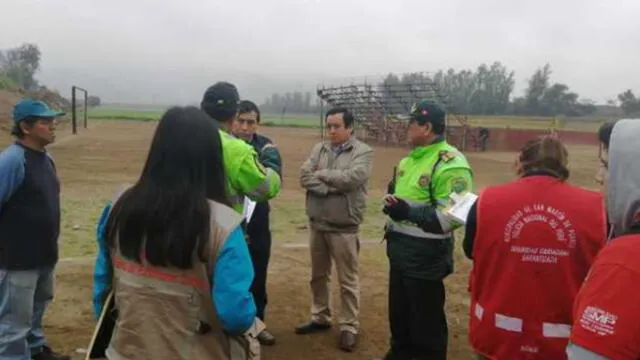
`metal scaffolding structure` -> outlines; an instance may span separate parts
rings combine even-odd
[[[355,128],[357,136],[364,141],[380,143],[387,145],[398,145],[405,144],[408,124],[408,115],[413,104],[421,99],[429,98],[437,101],[444,106],[447,111],[447,140],[462,150],[469,148],[469,143],[475,136],[477,141],[477,130],[469,127],[465,117],[455,113],[455,109],[451,107],[447,97],[429,77],[422,75],[410,83],[401,83],[391,84],[385,83],[383,77],[373,83],[368,82],[341,84],[326,86],[318,86],[317,95],[321,100],[321,109],[327,105],[331,107],[347,107],[354,115],[356,124]],[[321,130],[324,134],[324,110],[321,110],[320,120]]]

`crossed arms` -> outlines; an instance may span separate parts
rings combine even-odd
[[[310,155],[300,168],[300,185],[308,191],[317,195],[324,196],[330,193],[342,193],[351,191],[365,184],[371,175],[372,168],[373,150],[369,149],[355,154],[348,167],[344,169],[318,169],[318,164],[323,145],[320,143],[315,146]]]

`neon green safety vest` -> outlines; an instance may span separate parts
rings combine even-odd
[[[410,204],[430,204],[437,209],[441,209],[449,202],[449,195],[453,192],[471,191],[473,180],[471,168],[463,154],[444,140],[426,146],[421,146],[413,149],[409,155],[401,160],[396,170],[394,195],[405,200]],[[439,234],[425,232],[414,224],[407,221],[397,222],[390,219],[387,225],[389,230],[416,237],[435,239],[445,239],[451,237],[451,233]]]
[[[258,160],[257,154],[253,147],[241,140],[220,129],[219,131],[221,139],[223,151],[223,158],[227,181],[227,192],[233,208],[240,213],[243,213],[244,203],[244,195],[254,201],[261,201],[268,200],[276,196],[279,192],[281,188],[281,179],[277,172],[269,168],[265,168]]]

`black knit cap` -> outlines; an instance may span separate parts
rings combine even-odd
[[[228,82],[222,81],[216,83],[208,88],[205,92],[201,104],[201,109],[213,118],[219,121],[227,120],[237,113],[238,104],[240,99],[236,86]]]

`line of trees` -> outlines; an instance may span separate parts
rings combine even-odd
[[[617,96],[621,108],[625,115],[633,116],[636,115],[640,115],[640,98],[636,98],[632,90],[629,89],[622,93]],[[611,105],[615,105],[615,101],[610,101],[609,104]]]
[[[593,101],[587,100],[579,101],[579,96],[577,93],[570,91],[568,85],[561,83],[551,83],[550,77],[551,73],[551,68],[548,63],[544,67],[537,69],[528,82],[528,86],[523,97],[518,97],[513,100],[512,104],[511,113],[519,115],[555,116],[557,115],[576,116],[592,115],[597,109]]]
[[[35,78],[35,74],[39,70],[41,57],[41,53],[37,45],[25,43],[18,47],[5,50],[0,50],[0,68],[4,76],[10,79],[16,84],[27,90],[32,91],[38,90],[39,86],[38,82]]]
[[[551,66],[547,64],[536,70],[528,80],[528,85],[522,97],[514,97],[515,73],[498,61],[489,65],[483,63],[474,70],[440,70],[434,74],[414,73],[399,75],[390,72],[380,83],[375,85],[378,96],[388,107],[396,112],[402,112],[406,107],[406,102],[415,100],[407,97],[407,93],[415,97],[437,96],[455,113],[475,115],[512,115],[545,116],[578,116],[593,115],[599,108],[592,100],[582,99],[565,84],[551,81]],[[41,53],[36,44],[25,43],[17,47],[0,51],[0,85],[6,86],[6,79],[31,93],[46,94],[46,99],[66,107],[71,103],[55,91],[51,91],[39,83],[35,76],[40,69]],[[261,104],[262,111],[269,113],[317,113],[319,109],[319,99],[311,92],[294,91],[282,94],[274,93]],[[625,115],[632,116],[640,115],[640,98],[636,97],[632,90],[628,89],[617,95],[617,99],[608,101],[607,106],[622,110]],[[91,95],[88,100],[88,106],[100,106],[99,96]],[[433,84],[429,89],[425,89],[425,84]]]
[[[272,114],[287,113],[302,114],[319,113],[319,106],[317,97],[310,92],[293,91],[295,92],[289,92],[282,94],[278,93],[274,93],[266,99],[264,103],[260,105],[261,111]]]
[[[458,71],[454,69],[442,70],[430,75],[422,73],[412,73],[400,75],[390,73],[375,87],[380,99],[391,109],[406,109],[407,94],[411,93],[416,96],[436,96],[448,106],[450,110],[460,114],[481,115],[571,116],[586,116],[594,114],[599,108],[594,101],[580,98],[579,94],[570,90],[567,84],[551,81],[551,66],[547,64],[537,69],[528,80],[527,88],[522,96],[514,96],[515,72],[497,61],[491,64],[482,64],[474,70],[465,69]],[[317,99],[308,92],[293,92],[284,94],[274,93],[262,104],[263,111],[274,113],[316,113],[318,109]],[[609,101],[607,106],[620,108],[626,115],[640,114],[640,99],[636,98],[631,90],[627,90],[617,96],[617,101]],[[434,84],[429,90],[425,89],[425,84]]]

